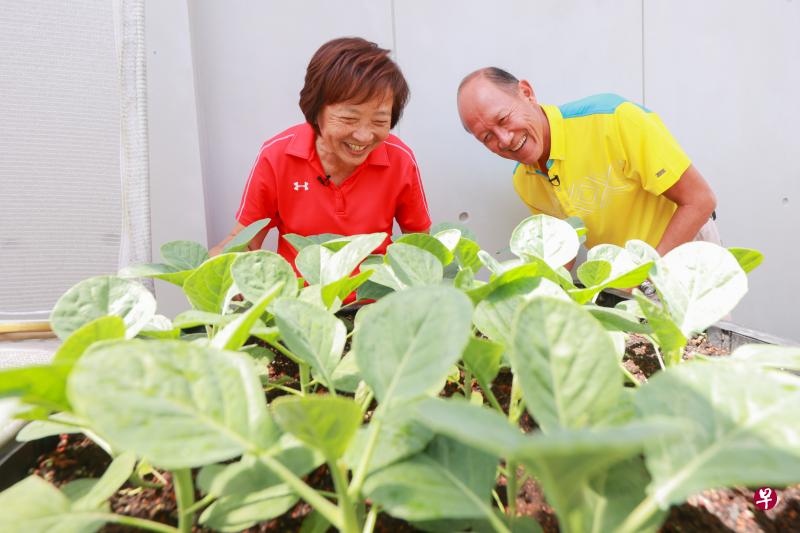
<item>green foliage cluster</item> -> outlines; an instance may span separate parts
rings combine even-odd
[[[385,256],[370,256],[386,235],[288,237],[297,250],[302,281],[278,254],[265,251],[243,252],[248,239],[267,223],[261,220],[223,254],[213,258],[197,243],[174,242],[162,248],[163,264],[128,268],[117,276],[93,277],[74,286],[57,302],[51,318],[54,331],[64,340],[51,365],[0,371],[0,395],[19,397],[30,422],[17,437],[24,441],[65,432],[84,432],[115,458],[101,479],[79,479],[59,489],[33,476],[0,493],[0,531],[95,531],[105,523],[119,523],[154,531],[176,531],[170,526],[110,513],[107,500],[127,479],[138,480],[156,468],[172,471],[179,509],[178,531],[190,531],[193,522],[221,531],[236,531],[283,514],[302,499],[314,507],[302,531],[371,531],[381,511],[432,531],[537,531],[537,523],[516,513],[515,494],[527,475],[539,481],[565,532],[656,531],[670,506],[708,488],[739,485],[779,487],[800,481],[800,377],[800,349],[746,345],[730,357],[680,362],[686,339],[727,315],[747,291],[746,273],[762,260],[757,252],[693,241],[661,257],[643,241],[594,247],[577,273],[579,286],[562,266],[576,256],[584,228],[541,215],[523,220],[509,239],[514,261],[499,262],[456,227],[443,227],[435,234],[405,234],[389,246]],[[635,382],[621,364],[626,334],[646,334],[658,348],[664,369],[643,385]],[[156,314],[156,301],[134,277],[158,277],[182,287],[193,308],[171,320]],[[635,288],[649,277],[658,292],[656,301],[633,289],[634,299],[608,310],[592,303],[603,288]],[[272,352],[250,342],[256,337],[299,364],[299,383],[268,378]],[[360,309],[349,329],[337,313],[351,292],[377,301]],[[514,374],[510,405],[502,407],[490,388],[503,367]],[[316,491],[302,478],[327,463],[335,491]],[[527,434],[518,425],[526,409],[539,428]],[[498,475],[506,476],[507,507],[495,491]],[[448,380],[459,389],[451,399],[439,397]],[[195,481],[204,497],[195,502],[191,469],[200,469]],[[488,283],[475,279],[483,267],[491,271]],[[282,393],[268,404],[264,392]]]

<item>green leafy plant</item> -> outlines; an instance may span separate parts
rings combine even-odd
[[[756,251],[689,242],[662,257],[641,241],[592,248],[574,281],[562,266],[574,258],[586,228],[577,220],[565,222],[540,215],[522,221],[510,238],[511,261],[498,263],[461,227],[443,226],[434,235],[412,234],[398,237],[383,256],[370,256],[386,235],[286,237],[298,250],[299,281],[284,258],[267,251],[244,252],[248,240],[269,223],[262,220],[220,256],[208,258],[203,246],[182,242],[165,245],[162,265],[128,268],[121,275],[92,278],[75,285],[57,302],[50,321],[63,343],[50,365],[0,371],[0,395],[20,398],[22,417],[33,420],[17,437],[23,441],[61,433],[85,433],[115,459],[99,480],[81,479],[58,489],[33,476],[0,493],[0,528],[4,531],[96,530],[108,522],[154,531],[189,531],[194,523],[220,531],[237,531],[284,514],[302,499],[313,507],[303,531],[372,531],[381,512],[431,531],[537,531],[534,520],[517,516],[516,495],[525,478],[536,478],[556,512],[562,531],[656,531],[671,506],[704,489],[736,485],[786,485],[800,481],[800,424],[793,413],[800,400],[800,351],[789,347],[745,346],[727,358],[679,363],[687,338],[728,314],[748,288],[745,275],[762,260]],[[178,507],[178,528],[109,512],[106,501],[127,479],[155,469],[171,471]],[[626,334],[648,335],[664,354],[665,369],[641,385],[621,365]],[[171,320],[156,313],[154,297],[131,277],[160,277],[181,286],[192,308]],[[634,289],[634,299],[612,310],[593,303],[604,288]],[[376,302],[359,308],[352,325],[343,320],[341,303],[355,290]],[[267,366],[280,353],[298,364],[298,376],[270,377]],[[491,389],[500,376],[511,376],[511,397],[504,406]],[[332,492],[315,487],[303,478],[318,468],[330,475]],[[652,301],[634,288],[649,278],[659,298]],[[519,426],[526,411],[538,428],[526,433]],[[505,477],[506,505],[497,493],[499,476]],[[476,279],[484,265],[489,279]]]

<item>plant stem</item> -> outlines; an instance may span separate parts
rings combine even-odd
[[[521,388],[519,385],[517,375],[515,374],[512,379],[512,387],[509,408],[509,421],[516,426],[522,414],[524,407],[522,400],[522,395]]]
[[[193,513],[189,512],[194,502],[194,488],[190,469],[186,468],[172,471],[178,516],[178,530],[182,533],[191,533],[193,520]]]
[[[272,384],[274,385],[268,385],[268,390],[274,388],[285,392],[291,394],[299,396],[303,396],[303,393],[295,389],[281,385]]]
[[[374,393],[370,388],[367,393],[364,397],[361,406],[361,414],[362,419],[371,404],[374,397]]]
[[[464,368],[464,383],[463,387],[464,395],[467,400],[470,400],[472,393],[472,373],[468,370]]]
[[[333,479],[335,489],[338,496],[338,507],[342,517],[342,525],[344,533],[358,533],[358,528],[355,508],[348,495],[348,487],[345,467],[337,461],[328,461],[328,465]]]
[[[497,491],[493,489],[492,492],[492,496],[496,504],[503,514],[506,514],[506,510],[505,505],[504,507]]]
[[[363,533],[373,533],[379,511],[379,507],[377,504],[373,503],[365,521],[363,529]]]
[[[132,527],[132,528],[157,532],[158,533],[176,533],[179,531],[177,528],[155,521],[111,513],[105,514],[106,513],[98,515],[108,523],[114,523]]]
[[[506,487],[508,504],[507,511],[508,516],[512,518],[516,517],[516,499],[518,491],[517,478],[517,463],[509,460],[507,463],[507,483]]]
[[[642,530],[642,526],[647,522],[658,509],[658,506],[655,500],[651,496],[647,496],[629,515],[617,531],[620,533],[633,533]]]
[[[488,384],[479,379],[479,386],[480,386],[485,398],[487,399],[492,407],[505,416],[505,412],[503,411],[502,407]]]
[[[294,490],[297,494],[317,511],[329,522],[338,529],[342,529],[342,523],[341,516],[338,507],[320,495],[311,487],[282,464],[267,454],[260,454],[259,459],[272,471]]]
[[[304,363],[299,364],[300,386],[300,390],[303,396],[307,394],[308,383],[310,380],[310,370],[308,365]]]
[[[212,494],[207,494],[206,496],[196,502],[188,508],[186,509],[186,513],[195,513],[200,510],[207,506],[218,498]]]
[[[641,385],[640,383],[632,373],[622,364],[620,364],[620,367],[628,380],[637,387]]]
[[[371,430],[367,444],[355,471],[348,493],[351,498],[357,499],[359,495],[367,473],[367,469],[375,448],[382,423],[378,416],[377,420],[374,416],[369,426]]]

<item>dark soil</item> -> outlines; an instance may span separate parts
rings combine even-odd
[[[764,512],[754,506],[752,489],[740,488],[705,491],[679,506],[673,506],[660,532],[667,533],[692,532],[739,532],[743,533],[800,531],[800,485],[779,490],[780,501],[774,509]],[[62,435],[55,449],[42,455],[31,472],[59,486],[77,478],[100,477],[111,461],[107,454],[89,440],[79,435]],[[164,485],[156,489],[127,484],[109,501],[113,512],[171,524],[177,524],[176,503],[169,473],[163,473]],[[527,478],[516,497],[518,514],[534,517],[546,533],[559,532],[557,519],[535,480]],[[652,344],[642,337],[633,334],[627,344],[623,364],[640,381],[645,381],[661,368]],[[312,510],[308,504],[300,502],[289,512],[278,518],[250,528],[248,532],[278,532],[299,531],[303,521]],[[298,366],[287,357],[262,343],[276,354],[269,368],[270,381],[282,380],[286,386],[297,387]],[[504,368],[492,383],[492,391],[506,411],[510,400],[512,374]],[[720,356],[728,354],[709,344],[704,334],[689,341],[683,359],[691,359],[697,354]],[[382,533],[402,533],[419,531],[407,523],[380,513],[375,530]],[[306,482],[319,489],[333,490],[327,467],[323,466],[306,477]],[[537,428],[535,421],[525,411],[519,421],[523,431],[530,432]],[[124,526],[106,525],[102,531],[115,533],[135,531]],[[497,492],[505,506],[505,477],[499,476]],[[442,394],[448,397],[458,392],[458,384],[450,382]],[[285,393],[273,390],[267,396],[271,398]],[[208,529],[195,526],[194,531],[204,532]],[[473,390],[480,391],[478,385],[473,382]],[[148,482],[155,483],[160,481],[149,477]],[[525,475],[521,468],[518,475]]]

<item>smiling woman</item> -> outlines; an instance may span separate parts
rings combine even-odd
[[[305,236],[325,233],[347,235],[383,232],[391,236],[394,219],[404,232],[426,232],[430,225],[430,218],[417,164],[412,151],[389,131],[398,123],[409,97],[409,88],[399,68],[389,56],[389,51],[361,38],[339,38],[324,44],[313,56],[308,66],[299,103],[307,122],[289,128],[265,142],[251,170],[236,217],[238,224],[224,241],[210,251],[214,256],[245,227],[254,221],[269,218],[271,224],[251,241],[250,249],[260,248],[266,233],[275,226],[280,233],[278,252],[293,265],[297,252],[283,236],[289,234]],[[388,237],[374,252],[383,253],[390,241]]]

